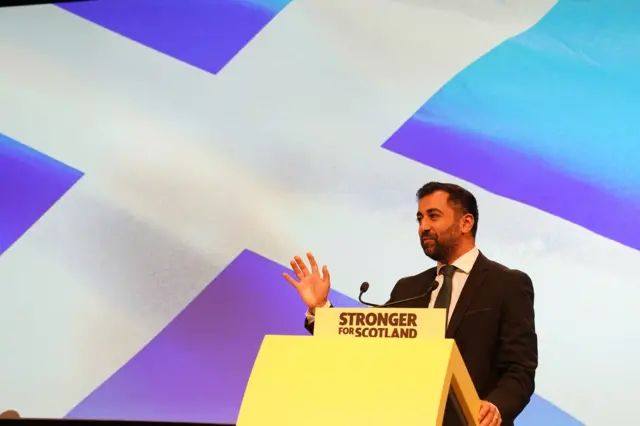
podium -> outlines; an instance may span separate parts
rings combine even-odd
[[[317,310],[314,336],[291,336],[269,335],[265,336],[248,382],[237,422],[237,426],[352,426],[356,425],[379,426],[441,426],[448,399],[460,417],[464,417],[463,425],[477,425],[480,401],[455,342],[451,339],[445,339],[445,311],[437,309],[411,309],[328,308]]]

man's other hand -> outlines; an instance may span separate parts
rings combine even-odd
[[[499,411],[495,405],[487,401],[481,401],[481,406],[479,415],[478,419],[480,423],[480,426],[500,426],[502,422],[501,416]]]

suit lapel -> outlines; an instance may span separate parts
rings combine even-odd
[[[475,296],[481,287],[486,276],[489,265],[488,259],[481,253],[480,253],[465,283],[448,325],[446,333],[446,338],[453,338],[457,329]]]

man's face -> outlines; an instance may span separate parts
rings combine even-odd
[[[418,205],[417,220],[419,224],[419,233],[421,244],[425,254],[430,258],[436,261],[446,263],[450,257],[451,253],[459,243],[463,233],[461,227],[461,214],[448,202],[449,194],[443,191],[437,191],[432,194],[424,197],[419,201]]]

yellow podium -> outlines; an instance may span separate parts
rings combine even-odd
[[[456,411],[467,420],[463,424],[476,425],[480,402],[455,342],[451,339],[444,339],[444,311],[429,309],[332,309],[317,310],[316,327],[321,333],[315,336],[265,336],[250,377],[237,420],[238,426],[352,426],[356,425],[379,426],[434,426],[442,424],[445,406],[451,393]],[[417,332],[408,332],[413,327]]]

